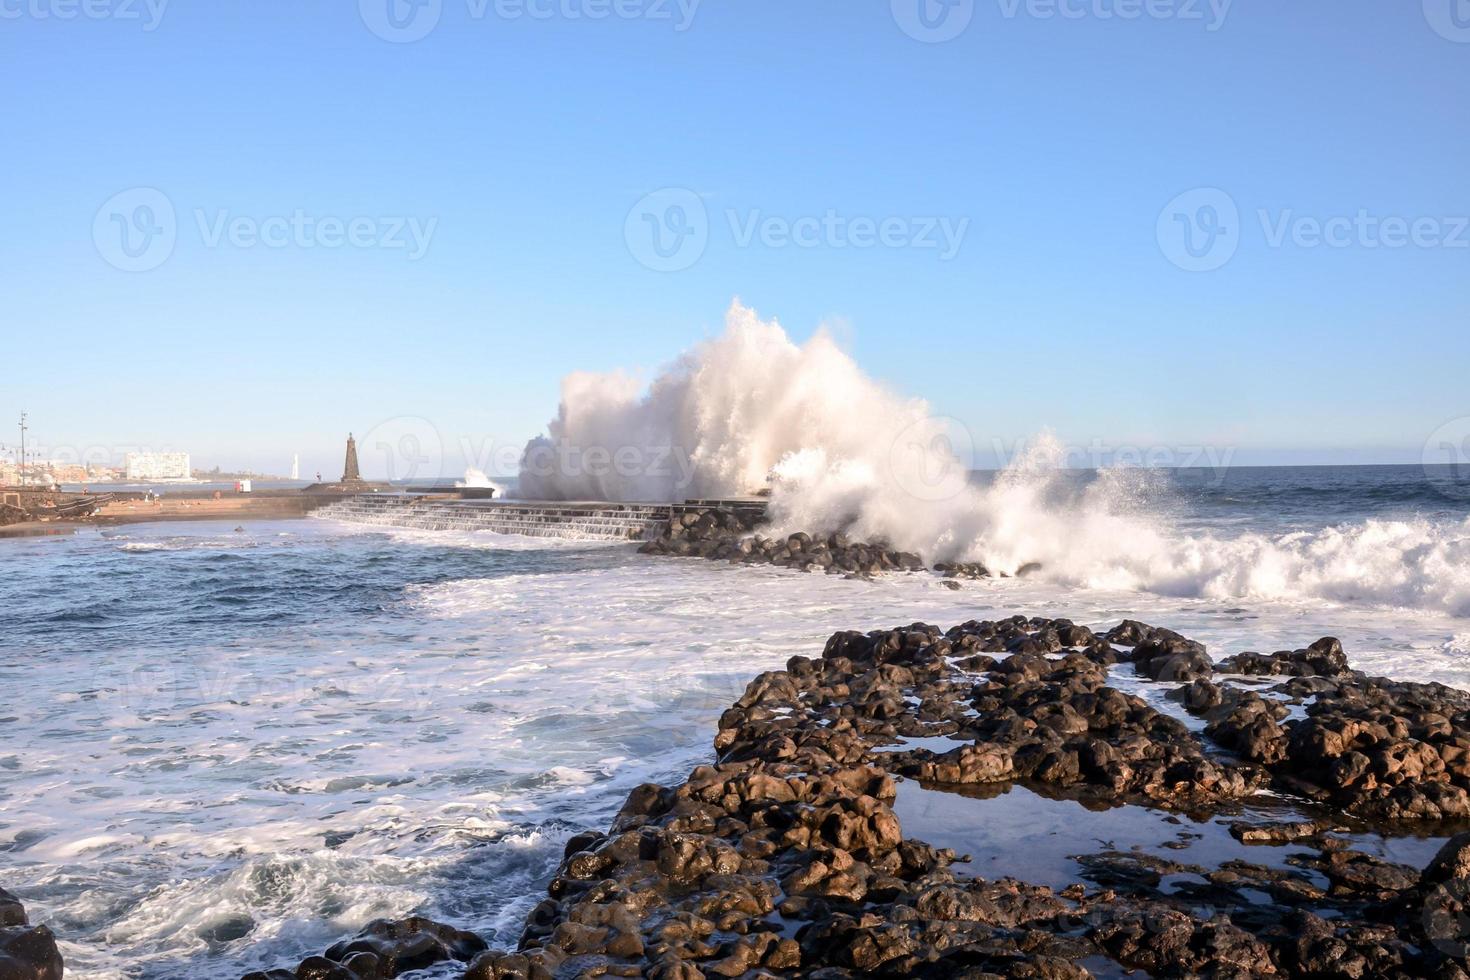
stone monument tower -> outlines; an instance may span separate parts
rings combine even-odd
[[[356,441],[351,433],[347,439],[343,473],[340,481],[315,483],[303,489],[302,493],[328,495],[356,495],[394,490],[391,483],[364,480],[361,475]]]
[[[362,482],[359,467],[355,438],[350,433],[347,441],[344,471],[340,482],[344,484]]]

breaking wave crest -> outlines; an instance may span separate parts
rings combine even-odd
[[[904,397],[867,376],[825,331],[799,346],[780,327],[736,301],[728,312],[724,332],[684,353],[646,386],[628,374],[573,374],[564,380],[560,408],[546,435],[528,445],[518,482],[521,496],[551,499],[665,500],[745,494],[770,486],[772,519],[778,530],[846,531],[858,538],[881,539],[934,560],[980,561],[997,572],[1013,573],[1028,563],[1041,563],[1040,574],[1059,583],[1092,588],[1144,590],[1167,595],[1316,600],[1418,608],[1470,617],[1470,520],[1374,519],[1287,533],[1190,533],[1162,505],[1157,471],[1106,468],[1080,484],[1057,440],[1045,432],[989,483],[974,484],[955,445],[953,424],[934,417],[924,399]]]

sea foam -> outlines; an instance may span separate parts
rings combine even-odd
[[[1187,532],[1161,508],[1149,506],[1151,472],[1140,469],[1105,469],[1079,488],[1061,442],[1044,431],[988,485],[972,484],[952,422],[935,416],[923,399],[903,396],[865,374],[824,330],[802,345],[737,301],[728,311],[724,332],[687,350],[645,386],[629,374],[573,374],[563,382],[561,404],[545,435],[528,445],[518,485],[527,498],[673,501],[771,490],[770,513],[776,532],[844,530],[858,539],[881,539],[933,561],[980,561],[996,572],[1011,574],[1034,562],[1052,582],[1092,588],[1136,590],[1179,596],[1321,600],[1416,608],[1470,616],[1470,522],[1419,519],[1362,521],[1291,534]],[[602,459],[646,460],[644,468],[589,465],[592,450]]]

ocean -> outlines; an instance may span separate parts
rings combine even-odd
[[[510,946],[560,858],[563,841],[582,829],[604,829],[630,789],[645,781],[674,782],[710,758],[716,719],[756,673],[819,651],[832,631],[1042,613],[1103,627],[1128,617],[1170,627],[1205,642],[1214,656],[1299,647],[1325,634],[1340,637],[1355,668],[1470,688],[1470,477],[1415,467],[1230,468],[1226,470],[1067,474],[1017,513],[1037,521],[1107,486],[1108,520],[1087,522],[1083,561],[1056,563],[1034,576],[976,581],[951,592],[932,574],[889,576],[870,582],[711,562],[646,558],[627,545],[357,527],[320,520],[87,527],[72,535],[0,540],[0,881],[58,934],[70,975],[92,978],[236,978],[251,968],[289,966],[377,917],[421,912]],[[1138,683],[1139,692],[1160,702],[1168,686]]]

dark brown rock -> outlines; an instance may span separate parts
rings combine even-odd
[[[635,788],[608,831],[572,837],[545,897],[528,916],[516,951],[495,950],[437,924],[384,924],[301,965],[325,980],[393,976],[417,963],[467,962],[465,980],[546,980],[561,976],[738,977],[1083,977],[1086,964],[1165,977],[1466,977],[1470,835],[1453,839],[1422,873],[1358,850],[1344,826],[1362,826],[1351,814],[1416,827],[1470,810],[1470,696],[1447,688],[1370,678],[1349,670],[1336,640],[1277,656],[1238,655],[1217,673],[1202,645],[1171,631],[1128,620],[1103,634],[1065,620],[1018,616],[941,629],[924,623],[831,635],[819,657],[795,656],[782,669],[758,674],[719,720],[714,763],[695,767],[679,785]],[[1075,856],[1080,882],[1059,892],[1024,881],[978,877],[1026,865],[964,868],[953,852],[905,836],[894,807],[904,777],[982,798],[1016,782],[1035,794],[1102,808],[1146,804],[1180,826],[1180,841],[1212,814],[1240,814],[1242,801],[1268,786],[1316,801],[1310,812],[1269,823],[1236,819],[1228,828],[1240,842],[1289,847],[1267,863],[1228,859],[1209,867],[1109,845]],[[899,568],[904,563],[880,547],[800,533],[773,542],[742,534],[737,549],[789,567]],[[719,555],[735,531],[726,517],[695,511],[671,523],[664,553]],[[1146,677],[1179,682],[1172,696],[1204,723],[1203,732],[1110,684],[1110,668],[1122,660]],[[987,799],[970,800],[977,826],[986,820]]]
[[[0,887],[0,927],[23,926],[28,924],[28,918],[23,905],[17,897]]]
[[[0,980],[61,980],[63,973],[63,960],[51,930],[44,925],[32,926],[17,924],[0,928]]]

